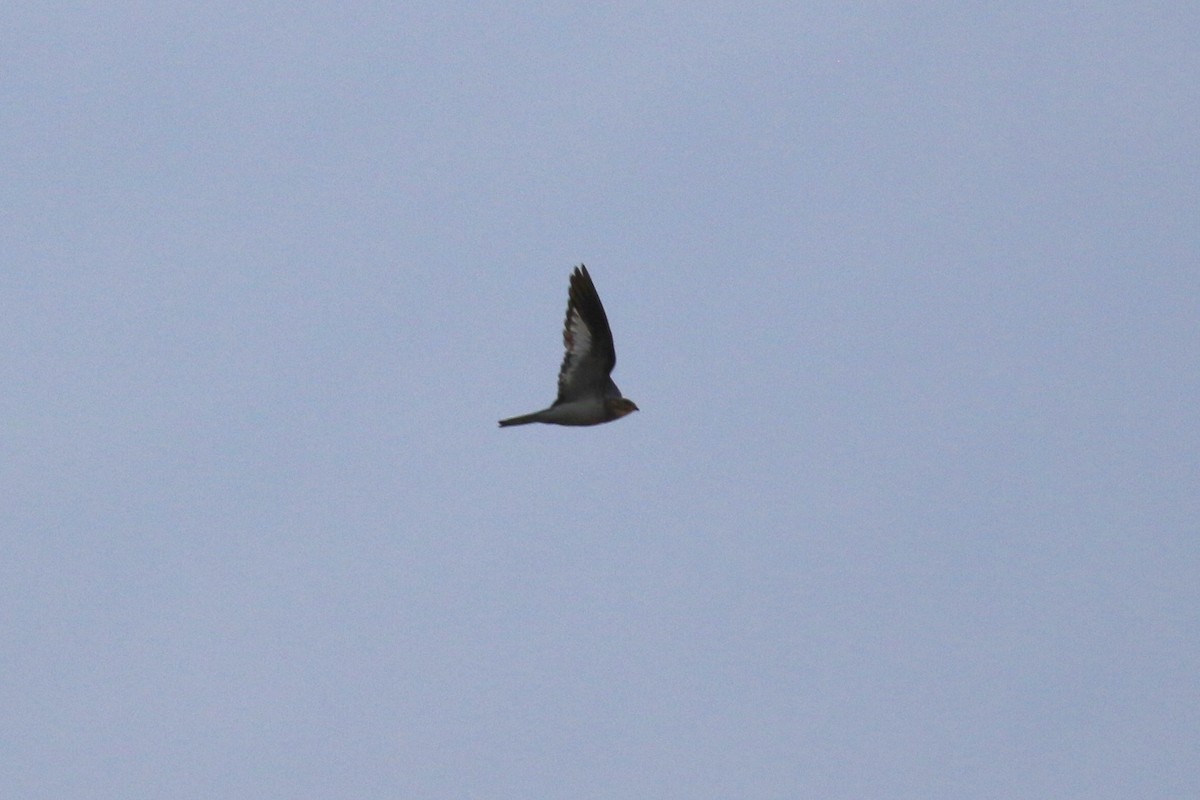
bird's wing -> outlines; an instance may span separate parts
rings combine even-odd
[[[585,266],[581,265],[573,271],[570,281],[569,296],[563,332],[565,352],[559,375],[556,404],[589,397],[601,397],[607,395],[615,385],[608,379],[616,360],[610,327],[603,306]]]

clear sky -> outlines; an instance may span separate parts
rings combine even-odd
[[[1200,5],[1193,3],[633,3],[6,3],[0,11],[0,665],[0,794],[7,798],[1021,798],[1200,798]],[[586,262],[609,312],[619,358],[615,379],[642,412],[595,428],[496,428],[497,419],[541,408],[554,398],[568,274]]]

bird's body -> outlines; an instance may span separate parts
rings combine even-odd
[[[546,409],[527,415],[501,420],[499,424],[503,427],[526,424],[536,422],[572,426],[585,426],[607,421],[607,412],[602,401],[598,402],[590,399],[586,399],[562,403],[557,403]]]
[[[536,422],[572,426],[587,426],[612,421],[638,410],[637,406],[622,395],[610,376],[617,360],[607,317],[586,267],[582,265],[572,272],[563,336],[565,352],[558,380],[558,396],[551,406],[540,411],[499,421],[501,427],[527,424]]]

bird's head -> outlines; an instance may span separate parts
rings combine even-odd
[[[615,418],[619,418],[639,410],[636,404],[627,398],[621,397],[616,398],[611,398],[606,401],[608,408]]]

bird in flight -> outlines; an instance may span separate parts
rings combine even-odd
[[[565,353],[559,373],[557,398],[550,407],[533,413],[501,420],[500,427],[528,424],[536,422],[572,426],[588,426],[614,421],[639,409],[632,401],[624,397],[610,376],[616,362],[615,350],[607,317],[586,266],[581,265],[572,272],[563,335]]]

